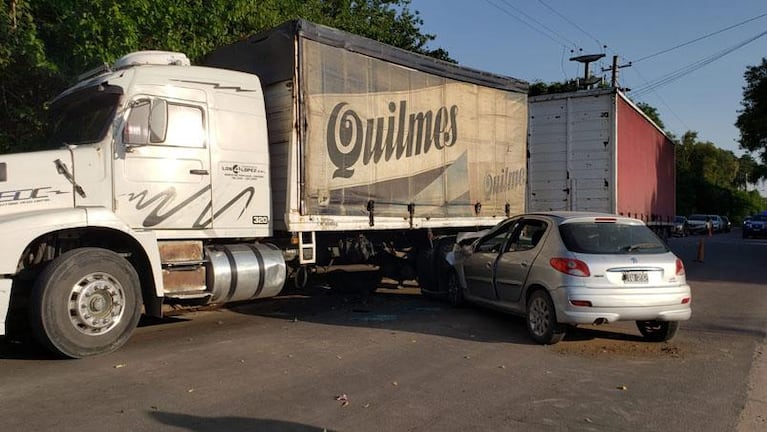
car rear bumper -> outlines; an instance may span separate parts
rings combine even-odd
[[[579,287],[566,287],[559,289],[555,296],[558,304],[558,312],[557,320],[562,323],[571,324],[590,324],[596,322],[606,322],[641,320],[680,321],[691,319],[691,295],[689,285],[682,285],[677,287],[665,288],[652,287],[623,289],[610,289],[608,294],[605,289],[599,289]],[[586,301],[590,302],[591,306],[574,306],[570,300]],[[688,303],[682,303],[686,298]]]

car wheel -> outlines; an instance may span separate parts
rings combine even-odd
[[[527,323],[528,331],[533,340],[541,344],[547,345],[559,343],[565,335],[566,331],[566,327],[559,324],[556,319],[556,311],[552,300],[548,293],[544,290],[539,289],[533,292],[527,302]]]
[[[447,278],[447,296],[448,300],[452,305],[457,307],[463,305],[464,301],[463,293],[463,289],[459,281],[457,271],[453,269],[449,271]]]
[[[54,259],[37,278],[31,296],[31,325],[39,341],[52,351],[67,357],[78,358],[111,352],[122,346],[128,339],[137,325],[141,314],[141,296],[139,279],[135,270],[125,258],[109,250],[94,248],[82,248],[69,251]]]
[[[679,321],[637,321],[636,324],[640,332],[648,341],[659,342],[669,341],[675,337],[679,327]]]

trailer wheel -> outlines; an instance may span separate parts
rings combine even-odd
[[[106,353],[116,350],[126,342],[136,327],[141,313],[141,299],[139,278],[131,264],[121,256],[108,250],[96,248],[81,248],[69,251],[54,259],[37,278],[31,295],[30,312],[31,325],[39,342],[52,351],[67,357],[78,358]]]

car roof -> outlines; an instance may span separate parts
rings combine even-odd
[[[542,216],[555,219],[558,224],[583,221],[588,221],[597,218],[605,218],[614,219],[623,223],[629,223],[633,224],[640,223],[644,224],[641,220],[608,213],[596,212],[574,211],[551,211],[547,212],[541,212],[527,213],[518,216]]]

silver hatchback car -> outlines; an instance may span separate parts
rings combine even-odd
[[[520,215],[506,219],[469,244],[459,240],[448,259],[456,268],[448,284],[448,298],[455,303],[466,301],[479,305],[526,316],[528,331],[534,340],[543,344],[555,344],[564,337],[568,325],[597,324],[628,320],[635,321],[640,332],[649,341],[667,341],[675,336],[680,322],[691,317],[691,291],[686,281],[684,265],[652,231],[640,220],[606,214],[574,212],[553,212]]]

